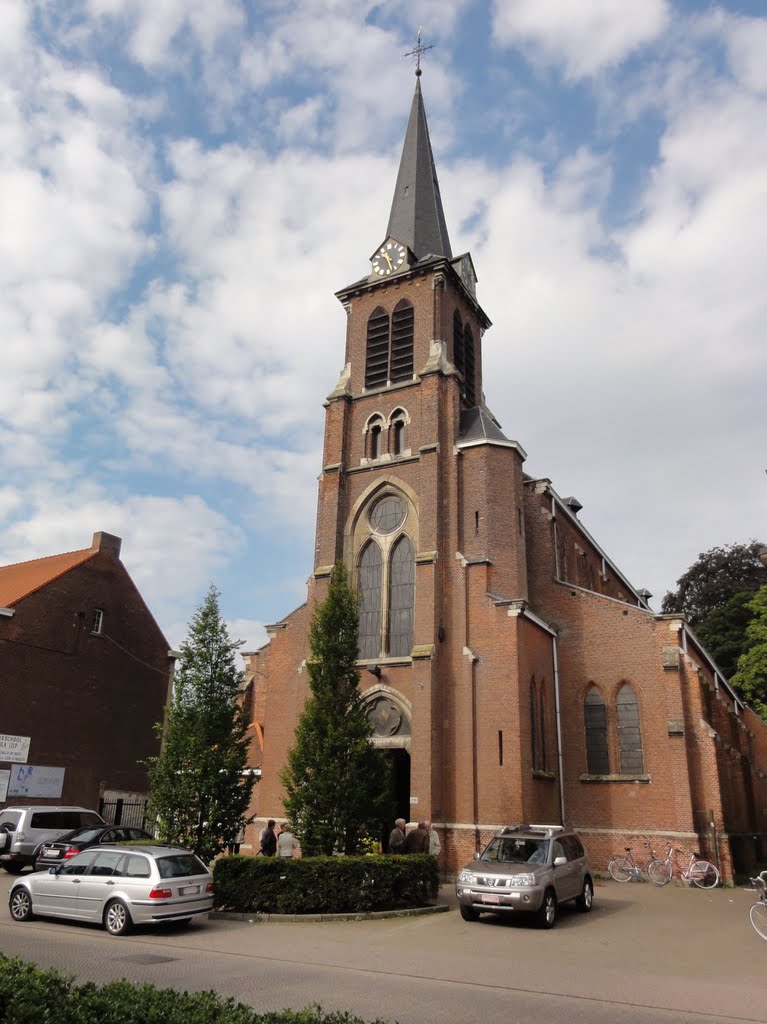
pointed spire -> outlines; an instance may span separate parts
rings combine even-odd
[[[418,260],[429,254],[453,258],[445,220],[421,91],[419,66],[417,73],[415,93],[410,113],[389,221],[387,235],[408,246]]]

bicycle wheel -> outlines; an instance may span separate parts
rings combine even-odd
[[[651,882],[657,886],[664,886],[670,882],[672,875],[672,866],[669,860],[665,860],[655,859],[649,863],[647,870],[648,876]]]
[[[609,872],[614,880],[621,882],[628,882],[634,875],[634,870],[631,861],[626,857],[621,855],[614,858],[609,862],[608,867]]]
[[[752,925],[761,938],[767,941],[767,903],[760,901],[751,906],[749,915]]]
[[[720,878],[719,872],[715,865],[707,861],[697,860],[691,865],[689,877],[692,882],[698,887],[707,889],[715,887],[719,884]]]

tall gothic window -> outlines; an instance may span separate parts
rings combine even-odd
[[[412,379],[414,364],[414,310],[412,304],[403,299],[396,306],[390,320],[389,314],[381,306],[375,309],[368,320],[365,374],[365,388],[383,387],[390,383]]]
[[[464,331],[464,381],[466,402],[470,406],[477,405],[476,386],[475,348],[474,343],[473,334],[468,324],[467,324]]]
[[[464,350],[464,339],[462,319],[457,309],[453,316],[453,362],[457,370],[463,375],[465,371]]]
[[[540,702],[539,727],[540,739],[539,746],[540,750],[539,759],[539,765],[541,770],[545,772],[548,771],[547,728],[547,706],[544,681],[542,680],[540,686]]]
[[[633,689],[628,683],[624,683],[619,689],[616,696],[616,706],[619,750],[620,754],[620,770],[622,774],[642,774],[644,770],[643,755],[637,697]]]
[[[531,749],[532,765],[533,771],[538,769],[539,750],[538,737],[538,710],[535,679],[532,677],[530,683],[530,727]]]
[[[358,563],[358,587],[360,602],[359,657],[365,661],[386,657],[407,657],[411,655],[414,639],[415,578],[415,546],[406,529],[413,529],[408,504],[402,495],[393,491],[387,491],[373,500],[359,526],[357,536],[362,538]]]
[[[609,763],[606,708],[603,698],[597,687],[592,685],[586,694],[584,705],[584,712],[587,764],[587,773],[594,775],[609,775]]]

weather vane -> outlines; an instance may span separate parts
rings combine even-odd
[[[433,48],[433,44],[427,45],[423,45],[421,42],[421,27],[419,27],[417,35],[417,43],[414,49],[404,54],[404,56],[415,58],[416,64],[416,69],[415,73],[416,77],[420,77],[422,73],[420,64],[421,60],[421,55],[427,51]]]

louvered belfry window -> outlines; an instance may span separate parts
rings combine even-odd
[[[609,765],[606,708],[603,697],[595,686],[591,686],[586,695],[584,705],[584,712],[587,764],[587,773],[593,775],[609,775]]]
[[[403,299],[395,308],[392,317],[390,370],[390,380],[394,382],[411,379],[413,375],[414,315],[413,305]]]
[[[476,405],[476,380],[475,351],[473,334],[470,327],[467,324],[464,331],[464,386],[466,402],[470,406]]]
[[[622,774],[642,774],[644,770],[638,703],[635,692],[629,684],[624,683],[618,691],[616,698],[616,705],[619,747],[620,753],[620,770]]]
[[[388,379],[389,349],[389,314],[380,307],[375,309],[368,320],[365,375],[365,388],[385,387]]]
[[[359,565],[359,595],[360,601],[359,624],[359,656],[363,659],[379,658],[381,645],[381,599],[383,562],[381,549],[375,541],[371,539],[363,550]]]
[[[413,644],[414,589],[415,585],[415,562],[413,546],[409,538],[405,535],[398,540],[392,551],[390,573],[389,630],[389,656],[410,656]]]
[[[453,317],[453,362],[457,370],[463,375],[465,371],[463,323],[459,312],[456,310]]]

